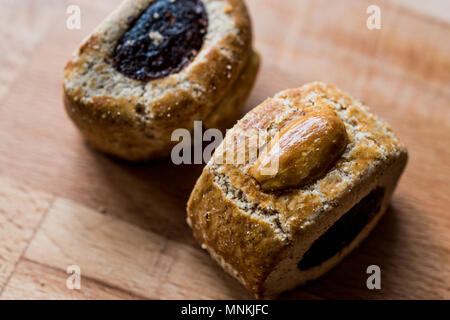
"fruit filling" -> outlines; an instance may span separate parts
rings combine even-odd
[[[302,270],[307,270],[320,264],[332,257],[337,253],[350,244],[363,229],[381,209],[382,201],[384,197],[385,189],[378,187],[365,197],[345,214],[334,224],[328,230],[328,231],[318,238],[304,255],[298,266]]]
[[[149,7],[133,22],[118,42],[113,55],[113,64],[116,70],[130,78],[142,81],[148,81],[165,77],[181,70],[192,61],[202,47],[205,36],[207,32],[208,20],[205,8],[201,0],[158,0],[151,3]]]

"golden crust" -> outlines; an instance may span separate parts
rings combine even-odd
[[[64,99],[68,113],[90,142],[104,151],[129,160],[144,160],[169,154],[171,146],[170,135],[175,128],[192,129],[194,120],[206,120],[213,117],[212,113],[235,93],[231,90],[242,86],[241,95],[233,100],[235,109],[241,108],[254,82],[260,62],[251,48],[252,39],[251,24],[246,8],[242,0],[203,0],[210,22],[203,46],[194,60],[181,71],[163,78],[147,82],[142,82],[131,79],[118,72],[112,67],[111,56],[117,42],[128,27],[129,21],[133,21],[153,0],[126,0],[87,38],[67,64],[64,74]],[[237,119],[220,119],[216,116],[216,121],[210,120],[208,124],[214,126],[223,122],[230,123]],[[231,115],[236,116],[237,112],[227,112],[224,116]]]
[[[268,275],[267,271],[274,267],[277,261],[277,256],[284,244],[276,238],[274,229],[268,223],[250,215],[243,214],[237,204],[223,195],[223,191],[213,182],[214,177],[209,170],[205,170],[195,187],[188,204],[188,212],[195,212],[199,215],[189,215],[196,239],[201,243],[215,249],[225,261],[235,260],[232,265],[240,274],[247,284],[257,284],[264,280]],[[258,258],[258,264],[254,264],[254,257]],[[257,287],[249,287],[251,291],[257,290]],[[220,250],[226,246],[226,250]],[[235,228],[229,226],[240,226]]]
[[[252,110],[229,131],[224,142],[219,147],[197,183],[188,203],[188,220],[198,241],[215,256],[220,256],[228,269],[233,268],[237,276],[250,291],[260,297],[267,292],[279,292],[266,282],[285,260],[300,259],[310,245],[347,211],[378,185],[385,187],[387,191],[384,200],[386,204],[406,163],[407,155],[406,148],[394,135],[387,124],[372,114],[358,101],[331,85],[320,83],[311,83],[300,88],[284,91]],[[282,192],[264,192],[257,181],[247,173],[255,160],[248,159],[244,164],[221,164],[218,160],[218,154],[241,145],[228,142],[234,137],[245,137],[254,133],[253,128],[268,131],[279,129],[308,109],[325,102],[333,108],[344,123],[349,137],[349,143],[343,155],[323,177],[305,187],[295,188]],[[391,177],[382,177],[387,172]]]

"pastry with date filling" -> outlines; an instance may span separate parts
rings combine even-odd
[[[259,58],[252,48],[251,22],[243,0],[126,0],[85,40],[66,66],[64,76],[64,100],[67,112],[90,144],[105,152],[130,161],[139,161],[168,156],[173,145],[171,134],[175,129],[182,128],[192,130],[194,120],[202,120],[205,127],[224,129],[230,127],[237,119],[254,82],[259,66]]]
[[[310,83],[300,88],[283,91],[251,111],[230,130],[199,178],[188,202],[188,222],[197,240],[224,269],[240,281],[252,293],[259,298],[271,297],[323,275],[353,250],[371,231],[388,208],[390,199],[407,162],[407,150],[385,122],[370,112],[368,108],[334,86],[322,83]],[[252,151],[256,145],[258,152]]]

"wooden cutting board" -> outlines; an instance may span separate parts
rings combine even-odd
[[[78,299],[123,298],[185,298],[196,299],[251,298],[239,284],[223,272],[195,242],[185,222],[185,203],[201,170],[200,166],[176,166],[166,161],[137,165],[115,161],[88,148],[65,114],[61,100],[62,70],[69,56],[79,43],[120,1],[70,1],[44,0],[24,1],[2,0],[0,18],[0,298],[74,298]],[[410,1],[413,9],[401,6],[406,1],[248,0],[255,31],[255,45],[263,58],[261,72],[247,105],[247,111],[281,89],[299,86],[306,82],[318,80],[334,83],[371,106],[373,111],[386,119],[409,148],[410,161],[387,214],[367,240],[342,263],[322,278],[280,297],[297,299],[352,298],[376,299],[387,298],[450,298],[450,145],[450,32],[448,3]],[[373,3],[381,7],[382,29],[370,31],[366,27],[366,8]],[[81,7],[81,30],[66,29],[66,9],[70,2]],[[381,268],[382,290],[368,290],[366,268],[373,263]],[[67,267],[75,264],[81,269],[81,290],[70,290],[66,287]]]

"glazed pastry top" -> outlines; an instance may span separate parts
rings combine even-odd
[[[367,107],[332,85],[316,82],[297,89],[286,90],[267,100],[247,114],[227,135],[224,142],[218,149],[206,169],[221,179],[215,178],[219,186],[226,185],[227,193],[238,193],[246,199],[248,206],[256,206],[266,213],[272,227],[281,240],[289,238],[292,233],[313,221],[315,216],[334,206],[334,202],[350,191],[355,182],[370,174],[382,164],[388,163],[406,154],[406,148],[396,137],[388,125],[370,112]],[[229,164],[221,155],[231,151],[238,155],[240,148],[246,148],[246,142],[258,131],[266,131],[269,138],[277,132],[281,132],[280,143],[283,132],[317,117],[317,111],[322,119],[328,117],[327,124],[330,130],[326,130],[318,135],[311,131],[314,137],[307,139],[297,146],[296,152],[284,158],[281,150],[280,171],[287,170],[284,180],[284,186],[280,188],[272,181],[272,186],[267,187],[263,184],[274,179],[260,180],[254,170],[259,164],[261,157],[252,159],[247,150],[241,151],[247,155],[244,163]],[[315,174],[308,171],[313,162],[322,168]],[[312,179],[305,179],[292,176],[304,172],[311,174]],[[288,161],[290,166],[298,165],[294,170],[288,171],[282,161]],[[325,146],[326,152],[320,152],[320,148]],[[267,152],[263,147],[262,157]],[[306,160],[301,157],[306,154]]]

